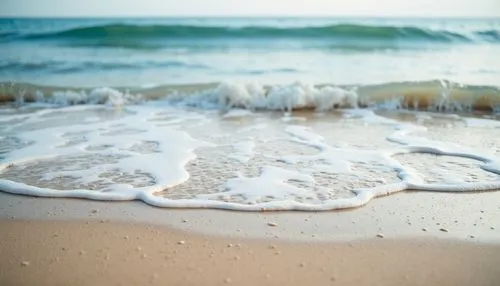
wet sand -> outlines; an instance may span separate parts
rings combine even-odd
[[[293,242],[209,236],[157,226],[93,221],[83,222],[1,220],[0,225],[2,232],[0,268],[0,285],[221,285],[225,284],[236,285],[499,285],[500,244],[494,244],[435,239],[390,239],[378,237],[370,239],[339,242]]]

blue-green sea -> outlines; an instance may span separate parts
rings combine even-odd
[[[265,84],[291,83],[297,81],[313,83],[366,85],[392,82],[446,80],[466,84],[497,86],[500,81],[500,19],[425,19],[369,18],[234,18],[131,18],[95,19],[0,19],[0,82],[19,82],[50,86],[147,86],[171,84],[188,84],[214,82],[257,82]]]

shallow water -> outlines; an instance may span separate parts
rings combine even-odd
[[[255,112],[233,109],[225,112],[172,106],[169,101],[157,101],[149,104],[121,107],[91,106],[35,109],[31,111],[2,115],[0,126],[1,156],[2,160],[0,185],[3,191],[40,196],[75,197],[103,200],[141,200],[151,205],[167,207],[204,207],[240,210],[326,210],[361,206],[374,197],[404,190],[424,190],[457,192],[498,190],[500,186],[499,143],[500,129],[491,124],[495,120],[458,117],[451,119],[446,127],[433,124],[434,114],[428,112],[426,122],[421,121],[422,112],[401,111],[402,121],[381,116],[368,109],[345,109],[335,113],[303,112],[295,115],[279,112]],[[470,134],[481,141],[467,140],[455,141],[454,134]],[[475,120],[475,126],[466,125],[469,120]],[[435,132],[440,134],[438,141],[432,138]]]

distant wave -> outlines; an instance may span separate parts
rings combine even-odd
[[[94,89],[88,88],[43,86],[21,83],[0,83],[0,104],[24,104],[32,102],[63,105],[86,104],[107,104],[112,100],[117,100],[125,104],[139,104],[145,101],[164,100],[170,103],[200,108],[242,108],[254,110],[314,110],[325,111],[338,108],[373,108],[422,110],[452,112],[475,112],[500,113],[500,88],[493,86],[484,86],[464,85],[447,81],[434,80],[417,82],[395,82],[376,85],[344,86],[327,85],[313,86],[299,84],[267,86],[235,83],[179,85],[167,85],[148,88],[98,88]]]
[[[484,30],[486,31],[481,31],[477,32],[477,36],[478,35],[488,40],[493,41],[500,41],[500,31],[496,30]]]
[[[114,62],[99,62],[87,61],[71,63],[60,61],[51,61],[34,63],[30,62],[23,62],[14,61],[10,62],[6,62],[0,63],[0,71],[6,71],[10,72],[14,71],[29,72],[49,71],[56,72],[73,72],[98,70],[101,71],[105,70],[128,69],[155,68],[180,68],[203,69],[209,69],[209,66],[198,64],[192,64],[181,61],[167,61],[149,62],[147,61],[138,63]]]
[[[67,30],[44,33],[19,35],[17,36],[25,39],[86,40],[119,39],[125,41],[129,39],[159,40],[166,39],[188,39],[247,38],[285,38],[328,39],[351,39],[360,41],[365,40],[392,41],[396,40],[413,41],[444,42],[453,42],[462,41],[469,42],[479,39],[491,41],[500,41],[499,32],[495,30],[477,31],[471,34],[466,34],[458,32],[439,30],[433,30],[408,26],[377,26],[353,24],[340,24],[312,27],[288,27],[284,28],[261,26],[233,27],[205,26],[175,25],[143,25],[121,24],[107,24],[97,26],[73,28]],[[0,36],[1,37],[12,37],[11,32]]]

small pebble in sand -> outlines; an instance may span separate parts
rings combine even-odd
[[[473,235],[469,235],[470,238],[475,238],[475,236]]]
[[[141,251],[142,249],[143,248],[139,246],[135,249],[138,251]]]
[[[422,231],[426,232],[427,230],[427,228],[422,228]]]
[[[299,265],[299,267],[305,267],[305,263],[301,262]]]
[[[28,261],[22,261],[21,264],[21,266],[26,267],[30,265],[30,262]]]
[[[186,243],[184,240],[183,240],[180,241],[176,244],[183,245]]]
[[[274,245],[270,245],[269,248],[272,249],[276,249],[276,246]]]
[[[85,253],[85,251],[84,250],[80,250],[79,253],[80,255],[84,255]]]
[[[99,211],[96,209],[94,209],[90,212],[93,214],[97,213]]]
[[[241,258],[238,256],[234,256],[235,261],[236,260],[239,260]]]
[[[442,232],[448,232],[448,229],[444,228],[443,228],[438,229]]]
[[[491,225],[490,229],[493,230],[496,228],[492,226]]]
[[[381,233],[380,233],[375,236],[379,238],[384,238],[384,235]]]
[[[229,243],[230,244],[227,244],[228,249],[229,248],[233,247],[233,244]]]
[[[141,257],[143,259],[147,258],[147,255],[146,254],[142,254]]]
[[[274,222],[268,222],[267,225],[271,227],[275,227],[279,225],[278,224]]]
[[[183,223],[187,223],[189,221],[185,219],[182,219],[182,220]]]
[[[231,281],[231,278],[228,277],[224,279],[224,283],[231,283],[232,279]]]

